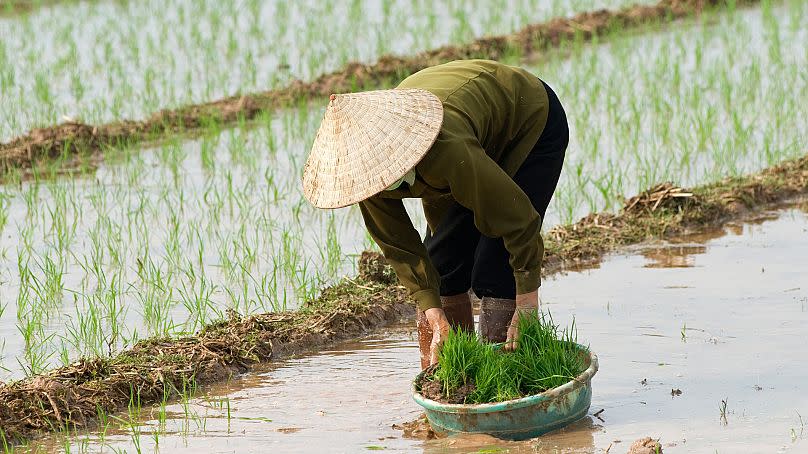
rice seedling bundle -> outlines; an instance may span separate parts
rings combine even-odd
[[[444,401],[474,404],[504,401],[540,393],[567,383],[586,369],[586,348],[577,344],[577,334],[574,322],[568,327],[562,329],[554,323],[549,312],[522,316],[519,321],[518,348],[512,352],[506,352],[497,345],[486,343],[476,334],[457,329],[451,329],[440,354],[437,366],[431,373],[426,373],[420,384],[422,392],[431,398]]]

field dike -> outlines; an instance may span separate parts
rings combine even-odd
[[[228,379],[234,375],[249,370],[250,365],[316,349],[339,340],[353,338],[396,321],[414,318],[414,307],[381,255],[365,251],[360,259],[358,276],[325,289],[318,299],[305,303],[299,311],[261,314],[245,317],[230,312],[229,319],[207,326],[194,336],[173,339],[163,338],[142,340],[130,349],[110,358],[85,359],[47,373],[0,385],[0,435],[4,444],[18,442],[49,431],[93,427],[108,414],[134,407],[166,401],[180,394],[188,394],[199,385]],[[591,214],[574,224],[556,227],[546,233],[545,276],[598,260],[606,253],[622,246],[657,238],[667,238],[703,229],[719,227],[730,221],[742,219],[754,210],[769,207],[790,198],[808,194],[808,159],[807,155],[748,176],[732,178],[687,190],[668,184],[659,185],[627,200],[623,209],[617,214],[605,213]]]
[[[292,105],[296,101],[328,96],[333,93],[348,92],[395,84],[407,76],[424,68],[456,59],[481,58],[498,60],[507,55],[519,54],[530,55],[576,39],[586,41],[614,30],[630,29],[653,23],[669,22],[681,18],[698,14],[709,8],[723,8],[727,6],[727,0],[660,0],[656,5],[636,5],[617,10],[603,10],[581,13],[570,18],[558,18],[542,23],[529,25],[514,34],[481,38],[462,46],[446,46],[409,56],[381,56],[375,64],[350,63],[340,70],[321,76],[312,82],[295,81],[286,87],[255,94],[231,97],[207,103],[160,111],[141,121],[125,120],[99,125],[90,125],[79,122],[69,122],[49,127],[34,129],[27,134],[0,145],[0,171],[17,168],[29,168],[38,161],[62,157],[67,161],[78,155],[92,155],[110,148],[121,148],[175,133],[189,133],[211,125],[225,126],[252,119],[261,114]],[[740,0],[737,4],[753,4],[758,0]]]
[[[46,7],[59,4],[72,3],[78,3],[80,0],[2,0],[0,3],[0,17],[7,16],[12,16],[20,14],[24,14],[32,12],[42,7]]]

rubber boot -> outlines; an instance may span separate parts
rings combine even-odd
[[[474,327],[471,298],[467,291],[466,293],[450,296],[440,296],[442,307],[451,326],[454,328],[460,327],[467,332],[474,332]]]
[[[474,328],[471,300],[468,292],[451,296],[440,297],[442,307],[449,323],[453,327],[460,327],[468,332],[473,332]],[[421,368],[423,369],[429,366],[431,344],[433,335],[433,331],[423,311],[417,310],[417,323],[419,346],[421,362]]]
[[[424,313],[421,309],[417,309],[417,325],[419,346],[421,367],[422,370],[428,367],[430,362],[430,349],[433,335],[433,331]]]
[[[507,330],[513,316],[515,309],[515,300],[502,298],[482,297],[480,305],[480,315],[479,319],[480,331],[482,338],[487,341],[493,343],[505,342],[507,335]]]

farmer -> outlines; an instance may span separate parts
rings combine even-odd
[[[306,198],[319,208],[336,208],[358,203],[368,231],[419,307],[417,320],[422,368],[434,363],[450,325],[474,330],[470,289],[481,299],[479,324],[482,337],[491,342],[506,342],[505,349],[515,349],[516,328],[520,313],[538,311],[540,276],[544,247],[540,232],[543,217],[559,179],[569,135],[565,112],[552,89],[528,71],[491,61],[465,60],[434,66],[409,76],[395,89],[332,96],[303,172],[303,185]],[[428,225],[426,238],[422,242],[401,201],[406,198],[420,198]]]

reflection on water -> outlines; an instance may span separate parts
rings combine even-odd
[[[708,250],[705,246],[673,246],[649,248],[642,251],[642,255],[649,261],[643,267],[650,268],[685,268],[695,266],[695,260],[694,255],[703,254]]]

